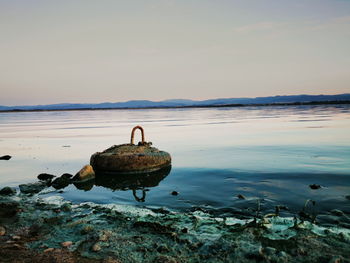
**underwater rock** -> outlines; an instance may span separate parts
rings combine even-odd
[[[349,200],[350,200],[350,195],[345,196],[346,199]]]
[[[5,156],[1,156],[0,159],[1,160],[10,160],[12,157],[9,155],[3,155]]]
[[[16,194],[16,189],[11,187],[5,187],[0,190],[0,195],[12,195]]]
[[[42,173],[37,176],[38,179],[43,181],[52,180],[55,176],[55,175],[44,173]]]
[[[52,182],[51,186],[55,188],[56,189],[61,189],[66,187],[70,184],[70,180],[69,177],[67,177],[63,175],[62,176],[57,178]]]
[[[46,182],[36,182],[34,183],[23,184],[19,185],[19,187],[21,192],[27,194],[31,194],[38,193],[43,190],[43,189],[47,187],[47,186]]]
[[[0,236],[2,236],[6,234],[6,229],[4,227],[0,226]]]
[[[179,194],[177,191],[173,191],[172,190],[171,195],[176,196]]]
[[[95,173],[92,166],[90,165],[85,165],[72,179],[73,182],[85,182],[91,180],[95,178]]]
[[[1,198],[3,199],[0,199],[0,220],[3,216],[3,218],[13,217],[18,211],[19,203],[16,201],[9,199],[5,198]]]
[[[315,190],[316,190],[321,188],[321,186],[317,184],[313,184],[309,185],[309,188]]]

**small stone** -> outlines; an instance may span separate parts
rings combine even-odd
[[[97,252],[101,250],[101,248],[99,244],[97,243],[96,243],[92,246],[91,250],[92,248],[92,251]]]
[[[17,241],[21,239],[21,237],[19,236],[12,236],[12,239]]]
[[[64,241],[66,242],[62,242],[61,245],[63,247],[67,248],[71,246],[72,246],[73,242],[71,241]]]
[[[173,191],[172,190],[171,195],[176,196],[179,194],[177,191]]]
[[[54,248],[48,248],[43,251],[44,253],[48,253],[54,251]]]
[[[73,175],[68,173],[65,173],[60,176],[63,178],[69,178],[69,179],[73,177]]]
[[[321,186],[317,184],[313,184],[309,185],[310,188],[314,190],[322,188],[321,187]]]
[[[55,176],[51,174],[43,173],[40,174],[36,177],[40,180],[46,181],[47,180],[52,180]]]
[[[188,233],[188,229],[186,228],[184,228],[180,231],[183,233]]]
[[[63,176],[57,178],[52,182],[51,186],[55,188],[56,189],[61,189],[67,187],[70,183],[70,179],[64,175],[61,175]]]
[[[108,236],[106,234],[102,234],[99,238],[99,241],[103,241],[104,242],[108,240]]]
[[[6,229],[4,227],[0,226],[0,236],[2,236],[6,234]]]
[[[238,198],[243,200],[244,199],[246,198],[241,194],[238,194],[237,197]]]
[[[91,180],[95,178],[95,173],[92,166],[90,165],[86,165],[71,179],[75,182],[82,182]]]
[[[11,187],[5,187],[0,190],[0,195],[12,195],[16,194],[16,189]]]
[[[11,158],[11,156],[9,155],[3,155],[5,156],[1,156],[0,159],[1,160],[10,160]]]

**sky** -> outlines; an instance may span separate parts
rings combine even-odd
[[[59,0],[0,0],[0,105],[29,105],[59,103],[91,103],[136,100],[195,99],[228,98],[304,94],[329,94],[350,93],[350,0],[186,0],[103,0]]]

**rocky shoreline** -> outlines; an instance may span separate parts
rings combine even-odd
[[[146,262],[341,262],[350,262],[350,229],[338,226],[324,227],[308,221],[304,218],[283,217],[273,214],[247,219],[238,219],[234,217],[216,217],[202,210],[186,213],[169,211],[164,209],[152,209],[113,204],[100,205],[93,203],[74,204],[62,198],[57,191],[44,180],[33,184],[21,185],[19,194],[12,188],[3,188],[0,193],[0,262]],[[54,195],[46,197],[49,192]]]

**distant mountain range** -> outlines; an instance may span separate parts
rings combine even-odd
[[[62,110],[85,109],[111,109],[143,108],[155,108],[178,107],[210,107],[230,105],[258,105],[281,104],[306,103],[318,102],[319,103],[338,102],[342,103],[346,102],[350,102],[350,93],[345,94],[329,95],[303,95],[281,96],[260,97],[252,98],[228,98],[214,99],[199,101],[180,99],[176,99],[160,101],[159,102],[146,100],[133,100],[125,102],[115,102],[113,103],[109,102],[93,104],[82,103],[82,104],[69,103],[42,105],[20,106],[0,106],[0,111],[9,111],[20,110],[24,111],[39,110]]]

